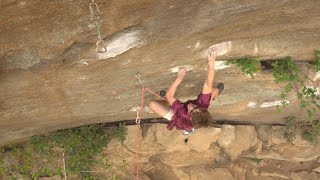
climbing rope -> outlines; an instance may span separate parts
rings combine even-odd
[[[141,81],[141,77],[138,71],[135,75],[135,76],[138,80],[138,82],[141,86],[142,87],[141,94],[141,101],[139,109],[137,109],[137,113],[136,122],[139,126],[142,115],[142,112],[144,104],[144,93],[147,91],[152,94],[166,101],[168,100],[164,98],[155,93],[148,88],[144,86],[142,79]]]
[[[96,43],[96,51],[99,53],[103,53],[107,51],[106,45],[101,36],[100,27],[101,27],[100,22],[101,21],[100,16],[100,11],[98,6],[95,2],[94,0],[91,0],[91,3],[89,5],[90,12],[91,14],[91,18],[95,26],[97,33],[98,41]]]
[[[141,81],[141,77],[138,71],[135,75],[135,76],[138,80],[138,82],[141,86],[142,87],[141,94],[141,101],[139,109],[136,110],[137,115],[136,120],[136,124],[138,125],[136,149],[136,179],[138,180],[139,178],[139,174],[138,176],[139,170],[139,134],[141,134],[141,130],[140,123],[142,116],[142,112],[144,105],[144,95],[146,91],[147,91],[152,94],[162,99],[167,101],[166,99],[160,96],[152,91],[148,88],[144,86],[142,79]]]

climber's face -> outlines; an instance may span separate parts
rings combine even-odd
[[[191,113],[194,109],[195,111],[197,106],[198,107],[197,105],[190,103],[187,105],[188,112]]]

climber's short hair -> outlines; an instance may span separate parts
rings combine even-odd
[[[211,114],[209,112],[207,108],[203,108],[195,107],[190,113],[192,120],[193,127],[196,129],[203,127],[208,127],[212,120]]]

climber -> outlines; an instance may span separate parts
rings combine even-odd
[[[174,126],[178,129],[183,130],[183,134],[187,135],[192,133],[198,128],[202,127],[206,127],[212,122],[210,114],[208,111],[211,99],[217,98],[224,88],[223,83],[219,83],[216,87],[212,88],[215,72],[214,65],[216,57],[216,51],[209,49],[208,58],[208,72],[206,80],[203,86],[202,91],[198,96],[196,100],[189,100],[183,103],[174,97],[177,88],[180,84],[184,78],[186,74],[186,68],[179,68],[176,79],[168,89],[166,93],[163,89],[160,93],[160,95],[165,97],[168,100],[169,104],[162,100],[151,100],[149,104],[150,108],[156,113],[166,119],[170,121],[167,127],[170,130],[172,130]]]

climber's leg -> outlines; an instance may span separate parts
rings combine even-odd
[[[156,113],[162,117],[167,119],[170,120],[173,115],[173,111],[172,110],[166,101],[160,100],[151,100],[149,104],[149,106],[151,109],[152,110]]]

